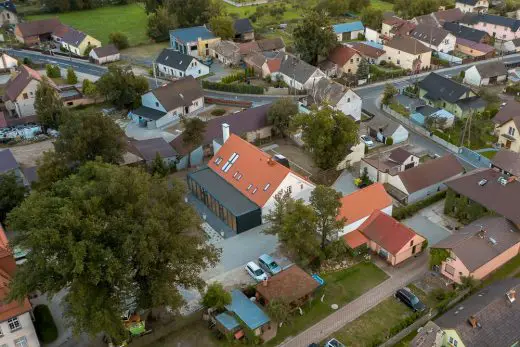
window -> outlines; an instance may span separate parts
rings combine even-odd
[[[455,272],[455,271],[454,267],[451,266],[447,264],[445,266],[445,272],[453,276]]]
[[[254,185],[251,184],[250,183],[246,189],[246,191],[249,191],[252,187]]]
[[[0,337],[3,337],[4,333],[3,335],[3,330],[2,332],[0,328]],[[7,346],[5,345],[0,345],[0,347]]]
[[[359,62],[359,58],[356,58],[356,61]]]
[[[7,321],[8,323],[9,329],[10,327],[11,332],[15,331],[21,328],[23,328],[22,327],[18,319],[18,317],[13,317]]]
[[[31,97],[33,94],[33,92],[30,92]]]
[[[156,107],[159,107],[159,102],[155,102]]]
[[[28,347],[28,345],[27,340],[25,336],[19,338],[14,340],[15,347]]]
[[[266,184],[263,190],[266,191],[269,189],[270,185],[270,183],[269,183],[267,184]]]
[[[215,161],[215,163],[217,166],[222,162],[223,158],[222,157],[218,157]]]
[[[349,98],[348,97],[347,102],[350,102],[352,100]]]
[[[458,341],[454,339],[453,343],[455,347],[456,346],[458,345]]]
[[[396,63],[399,65],[400,65],[400,60],[398,58]]]
[[[410,246],[413,246],[413,240],[410,241]]]
[[[257,189],[256,186],[252,192],[252,194],[255,194],[257,191]]]
[[[398,54],[400,54],[400,51],[398,51]]]
[[[348,73],[352,72],[351,71],[351,69],[348,69]]]
[[[23,93],[23,99],[28,99],[28,94],[27,93]]]
[[[508,132],[509,135],[513,136],[515,135],[515,131],[516,129],[512,127],[509,127]]]
[[[449,343],[453,343],[454,339],[453,341],[453,337],[449,337]]]
[[[199,74],[201,74],[201,70],[199,68],[198,73]]]
[[[70,102],[67,102],[68,107],[69,106],[73,106],[73,102],[72,101],[68,101]]]
[[[353,63],[355,61],[352,59],[350,59],[350,62]]]

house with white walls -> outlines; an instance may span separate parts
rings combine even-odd
[[[161,52],[155,60],[156,73],[160,76],[175,79],[190,76],[197,78],[209,74],[209,67],[203,64],[193,56],[169,49],[165,48]]]
[[[326,78],[321,78],[309,92],[308,100],[308,104],[314,104],[321,105],[326,104],[334,109],[342,112],[356,121],[360,121],[361,119],[362,100],[360,96],[356,94],[353,90]]]
[[[459,8],[462,12],[466,13],[470,12],[471,13],[485,13],[487,12],[489,8],[489,4],[488,0],[456,0],[455,4],[455,8]]]
[[[435,51],[440,52],[446,53],[454,51],[456,43],[456,38],[453,34],[446,30],[430,24],[419,24],[410,32],[410,36],[414,38],[419,41],[427,47]]]
[[[271,71],[271,79],[275,79],[277,78],[281,79],[290,87],[299,90],[311,90],[314,86],[321,78],[326,77],[325,73],[318,68],[307,63],[301,60],[292,55],[286,54],[281,57],[281,61],[277,71]]]
[[[466,70],[464,76],[463,82],[477,87],[484,86],[492,84],[505,83],[507,80],[508,72],[506,67],[502,61],[493,61],[482,64],[474,65]]]

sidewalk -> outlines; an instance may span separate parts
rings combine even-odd
[[[428,271],[427,267],[428,257],[427,253],[423,252],[419,257],[410,260],[400,267],[394,268],[384,265],[383,270],[388,273],[391,277],[387,280],[358,298],[346,305],[313,326],[294,337],[290,338],[279,346],[294,347],[302,347],[307,346],[312,343],[320,342],[350,322],[354,320],[384,300],[391,295],[398,289],[405,286],[414,280],[422,276]],[[376,260],[376,265],[381,266],[380,262]]]

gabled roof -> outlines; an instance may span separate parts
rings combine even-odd
[[[485,217],[479,219],[464,227],[460,230],[432,246],[434,248],[450,249],[471,273],[475,271],[488,263],[505,252],[512,247],[520,242],[520,231],[515,227],[513,223],[502,217]]]
[[[458,38],[469,40],[475,42],[480,42],[489,35],[484,31],[479,30],[468,27],[457,23],[446,22],[443,24],[443,28],[451,33]]]
[[[374,184],[344,196],[341,199],[341,206],[338,215],[338,219],[345,218],[346,220],[346,225],[350,224],[367,217],[372,214],[373,211],[380,210],[392,205],[392,199],[385,190],[381,183],[374,183]]]
[[[403,164],[409,157],[413,155],[413,154],[401,147],[400,147],[391,151],[389,158],[392,161],[399,164]]]
[[[249,19],[247,18],[242,18],[240,19],[236,19],[233,24],[234,28],[236,34],[240,34],[252,32],[254,31],[253,27]]]
[[[231,293],[232,301],[230,305],[226,305],[226,309],[232,312],[242,321],[246,324],[249,329],[254,330],[268,323],[270,319],[255,303],[250,300],[239,290],[233,289]]]
[[[475,66],[481,77],[482,78],[488,78],[498,76],[507,76],[508,72],[503,62],[499,61],[490,61],[492,62],[488,62],[481,64],[475,65]]]
[[[456,44],[459,45],[465,46],[477,51],[485,53],[489,53],[495,51],[494,47],[483,43],[471,41],[466,39],[461,38],[457,38],[456,40]]]
[[[276,38],[257,40],[256,43],[261,51],[266,51],[279,50],[285,48],[285,44],[283,39],[280,37],[274,37]]]
[[[291,171],[290,169],[272,159],[271,156],[234,134],[230,134],[228,139],[208,163],[210,168],[229,183],[250,200],[262,208]],[[306,181],[302,177],[301,181]]]
[[[395,36],[383,46],[385,47],[390,47],[407,53],[416,55],[431,52],[431,49],[426,46],[417,40],[408,36]]]
[[[280,58],[273,58],[275,59],[270,59],[267,61],[267,65],[269,69],[269,73],[271,73],[279,71],[281,66],[282,59]]]
[[[331,105],[335,106],[341,99],[345,94],[347,90],[344,86],[334,81],[332,81],[326,78],[321,78],[315,86],[315,92],[308,96],[312,99],[311,102],[319,104],[326,102]]]
[[[432,100],[443,100],[451,103],[455,103],[467,93],[470,91],[470,88],[465,86],[450,79],[432,72],[429,75],[419,82],[419,87],[427,92],[425,97]]]
[[[513,180],[505,185],[505,186],[498,182],[498,179],[506,176],[493,169],[484,169],[482,170],[474,170],[458,178],[445,182],[446,185],[457,193],[467,197],[473,201],[498,214],[510,220],[520,226],[520,209],[517,207],[520,206],[520,182]]]
[[[50,19],[45,19],[33,21],[25,22],[17,24],[18,28],[24,37],[36,36],[38,35],[49,34],[53,32],[56,28],[62,24],[58,18],[48,18]]]
[[[502,148],[495,155],[492,159],[492,165],[501,169],[514,176],[520,177],[520,153],[514,152],[508,149]]]
[[[362,245],[366,244],[369,240],[358,230],[354,230],[354,231],[348,233],[343,236],[343,239],[346,244],[352,249],[354,249]]]
[[[360,21],[356,21],[354,22],[344,23],[332,25],[333,31],[337,34],[364,30],[364,26],[362,22]]]
[[[398,173],[398,175],[409,194],[410,194],[433,185],[444,181],[464,172],[464,168],[453,154],[449,154],[437,159],[432,160],[410,169]]]
[[[380,246],[393,255],[395,255],[415,237],[416,233],[411,229],[385,213],[379,210],[375,210],[366,221],[362,223],[358,230],[365,236]]]
[[[447,10],[434,12],[433,14],[436,18],[440,24],[446,23],[449,22],[453,22],[461,20],[463,18],[464,14],[459,8],[452,8],[454,9],[449,9]]]
[[[351,58],[357,54],[359,54],[356,50],[350,47],[342,45],[339,45],[334,48],[329,54],[328,59],[329,60],[334,63],[341,67],[343,67]]]
[[[109,56],[119,54],[119,50],[112,44],[108,44],[108,45],[100,47],[97,47],[93,49],[98,58],[108,57]]]
[[[42,78],[39,73],[26,65],[22,65],[18,74],[9,80],[5,88],[5,92],[4,99],[14,101],[27,86],[32,80],[42,81]],[[50,80],[48,80],[51,85],[55,84]]]
[[[179,41],[186,43],[191,42],[196,42],[199,38],[205,40],[215,38],[215,35],[204,26],[194,26],[196,27],[183,28],[172,30],[170,32],[170,36],[175,37]]]
[[[520,115],[520,103],[514,100],[510,100],[512,101],[508,101],[506,105],[500,109],[493,119],[493,122],[499,125],[503,124],[511,119]]]
[[[436,46],[442,43],[445,39],[450,33],[442,28],[439,28],[433,25],[423,24],[419,24],[410,32],[410,36],[420,41],[428,43]]]
[[[384,117],[374,117],[373,119],[366,123],[367,127],[374,130],[379,131],[381,130],[382,134],[387,137],[392,136],[397,129],[401,126],[400,124],[388,118]]]
[[[314,73],[320,69],[317,68],[309,64],[304,61],[286,53],[282,58],[279,71],[280,72],[291,78],[294,78],[298,83],[305,84]]]
[[[361,55],[376,59],[386,53],[383,49],[377,48],[368,44],[361,42],[353,42],[348,44],[350,45],[350,46],[361,54]]]
[[[131,142],[132,145],[137,151],[144,160],[148,161],[155,160],[157,153],[163,158],[170,158],[176,156],[176,153],[172,147],[162,138],[151,138],[153,139],[137,140]]]
[[[61,36],[62,41],[74,47],[78,47],[83,41],[87,36],[86,34],[71,27],[70,26],[63,36]]]
[[[175,69],[182,71],[186,71],[195,58],[193,57],[171,49],[164,48],[156,59],[156,63],[164,65],[169,67]]]
[[[477,15],[465,16],[464,21],[470,24],[476,24],[480,22],[486,23],[509,28],[515,33],[520,27],[520,20],[512,18],[488,14],[475,14]]]
[[[193,101],[202,97],[203,97],[203,91],[198,81],[191,76],[188,76],[165,85],[151,91],[167,111],[170,111],[182,106],[191,106]]]
[[[217,43],[213,48],[216,52],[228,58],[238,58],[238,54],[240,53],[240,48],[239,44],[236,43],[231,41],[224,40]]]
[[[10,149],[2,149],[4,150],[0,150],[0,173],[3,173],[19,168],[19,165],[16,160]]]

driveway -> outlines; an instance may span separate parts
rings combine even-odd
[[[141,127],[137,124],[133,122],[129,122],[125,129],[124,129],[126,136],[133,138],[137,140],[142,140],[156,138],[163,138],[165,141],[170,142],[177,136],[171,133],[158,128],[156,129],[150,129]]]
[[[447,237],[451,235],[450,231],[437,224],[434,223],[423,215],[416,215],[403,221],[403,223],[411,228],[416,231],[423,236],[428,240],[428,245],[431,246],[437,243]]]
[[[337,191],[343,194],[343,196],[350,194],[358,190],[358,189],[354,184],[354,177],[350,171],[346,170],[345,169],[333,184],[332,187],[333,188]]]
[[[207,77],[206,80],[212,82],[218,82],[224,77],[236,71],[229,67],[222,65],[218,60],[214,60],[212,66],[211,64],[209,72],[214,74],[214,75]]]

